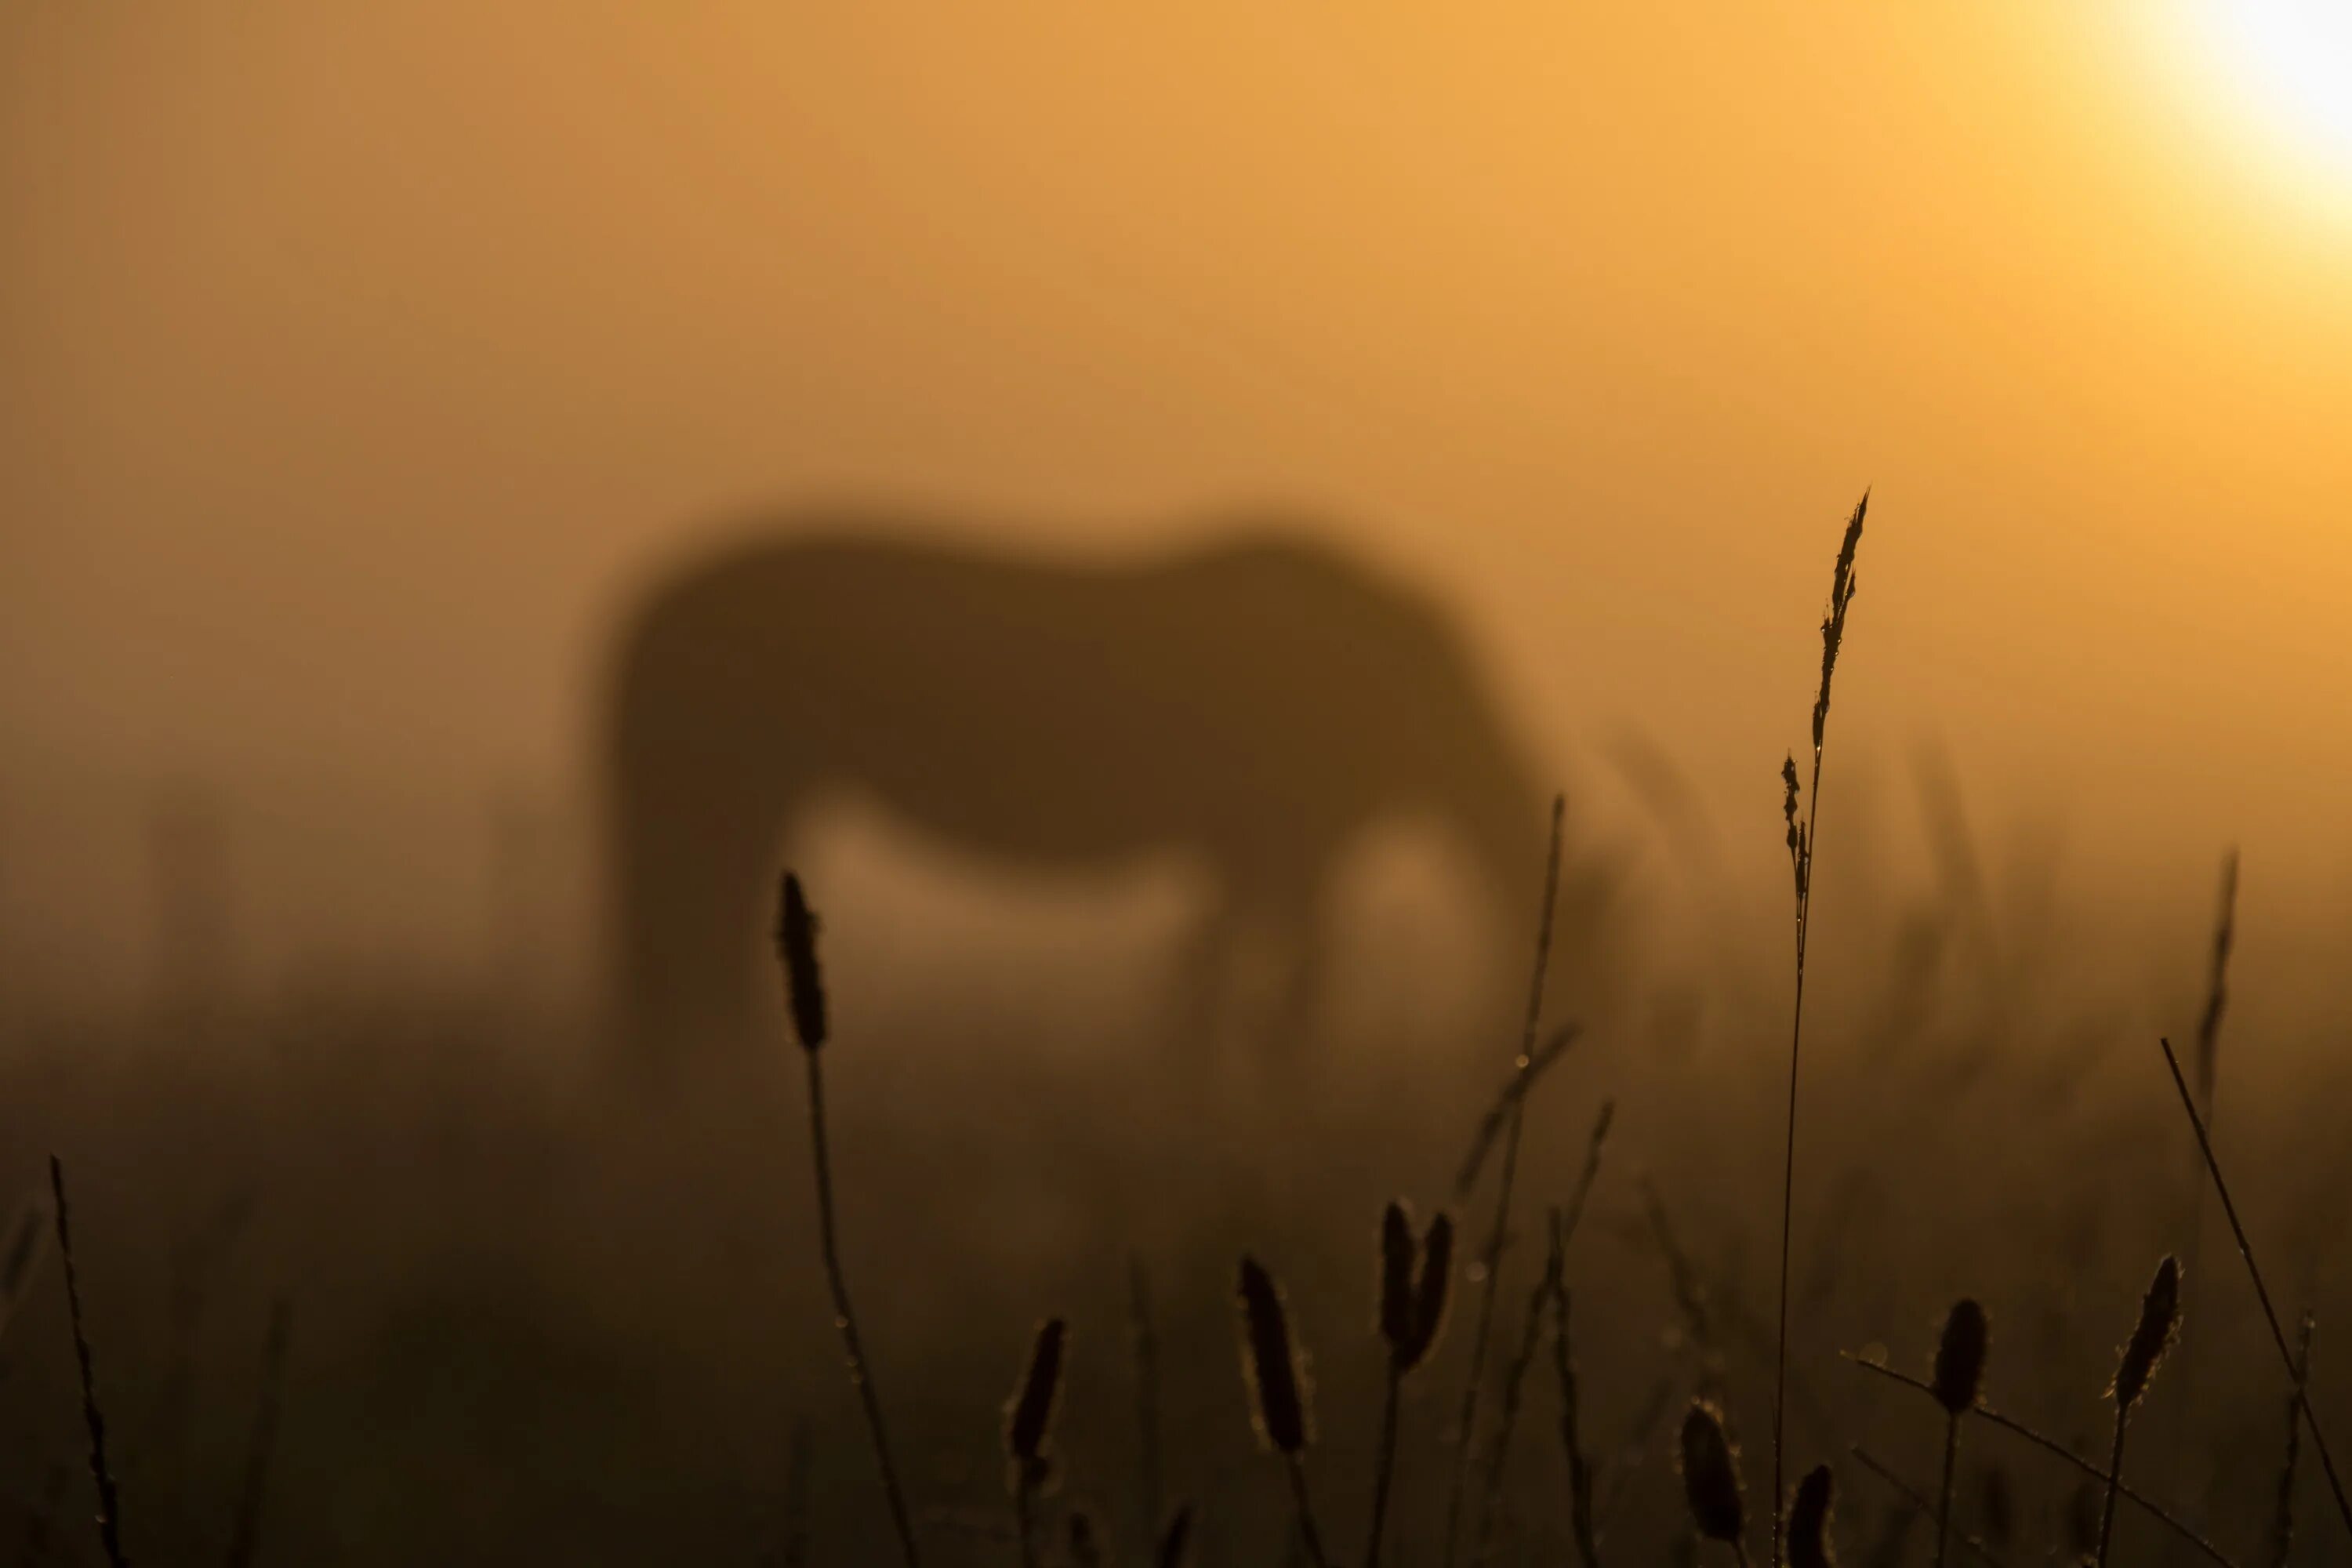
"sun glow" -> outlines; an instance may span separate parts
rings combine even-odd
[[[2352,0],[2197,0],[2200,44],[2234,80],[2235,87],[2256,111],[2347,178],[2352,178]]]

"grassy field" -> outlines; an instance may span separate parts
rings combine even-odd
[[[2291,1388],[2157,1042],[2169,1035],[2194,1077],[2211,992],[2214,904],[2110,920],[2136,902],[2062,896],[2031,866],[1911,887],[1876,868],[1860,792],[1830,802],[1789,1208],[1786,1359],[1779,1343],[1784,1138],[1790,1089],[1789,889],[1664,932],[1631,878],[1560,921],[1535,1040],[1573,1019],[1566,1049],[1517,1098],[1505,1098],[1500,1142],[1518,1146],[1492,1292],[1482,1268],[1511,1151],[1498,1146],[1465,1194],[1456,1178],[1485,1116],[1512,1083],[1517,1025],[1466,1041],[1403,1024],[1377,1051],[1329,1040],[1310,1077],[1283,1090],[1202,1085],[1160,1041],[1058,1038],[1050,1006],[961,1013],[918,977],[878,1016],[835,1010],[823,1053],[843,1261],[922,1561],[1012,1563],[1015,1493],[1045,1561],[1146,1563],[1170,1514],[1190,1507],[1192,1561],[1292,1562],[1302,1551],[1287,1465],[1257,1440],[1234,1301],[1245,1252],[1276,1280],[1310,1375],[1314,1440],[1298,1456],[1333,1562],[1360,1562],[1372,1509],[1396,1320],[1383,1337],[1381,1227],[1386,1205],[1459,1226],[1442,1335],[1398,1380],[1388,1561],[1579,1563],[1572,1470],[1563,1436],[1558,1296],[1543,1289],[1547,1209],[1583,1205],[1559,1258],[1593,1551],[1605,1563],[1732,1562],[1728,1542],[1701,1539],[1676,1448],[1695,1396],[1719,1409],[1744,1482],[1744,1550],[1769,1561],[1776,1388],[1785,1363],[1785,1483],[1834,1468],[1833,1536],[1845,1563],[1928,1563],[1951,1424],[1928,1396],[1853,1363],[1933,1376],[1947,1311],[1982,1304],[1986,1403],[2103,1468],[2116,1435],[2109,1390],[2159,1259],[2184,1260],[2178,1346],[2130,1422],[2126,1479],[2236,1564],[2340,1562],[2352,1547],[2307,1439],[2291,1489],[2295,1542],[2279,1543]],[[802,1056],[780,1017],[772,1053],[725,1081],[625,1099],[591,1081],[559,1026],[478,999],[354,984],[306,1003],[214,1020],[199,1035],[133,1038],[50,1028],[15,1042],[0,1070],[0,1147],[37,1217],[56,1150],[69,1184],[79,1281],[128,1556],[139,1563],[871,1563],[898,1548],[819,1258]],[[2324,961],[2284,963],[2242,931],[2229,1008],[2215,1016],[2216,1147],[2287,1331],[2316,1313],[2311,1397],[2324,1425],[2352,1388],[2329,1348],[2352,1300],[2351,999]],[[26,1276],[1,1342],[0,1562],[102,1562],[63,1273],[53,1247]],[[2096,1537],[2105,1489],[2079,1468],[1972,1414],[1958,1423],[1949,1561],[2068,1561]],[[1052,1464],[1009,1489],[1004,1413],[1043,1319],[1069,1324],[1048,1438]],[[2116,1513],[2113,1563],[2213,1559],[2126,1502]]]

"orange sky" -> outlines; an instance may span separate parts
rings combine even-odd
[[[1566,770],[1638,721],[1769,859],[1780,751],[1801,737],[1836,529],[1864,483],[1876,495],[1840,711],[1858,754],[1943,741],[1981,816],[2063,815],[2091,858],[2209,865],[2221,841],[2243,837],[2252,875],[2335,875],[2352,752],[2352,171],[2293,160],[2149,0],[1617,5],[972,5],[186,0],[132,7],[8,6],[0,43],[0,787],[48,800],[84,778],[190,773],[236,788],[465,800],[497,786],[561,795],[577,783],[597,640],[635,575],[738,508],[871,500],[1049,547],[1139,548],[1217,504],[1268,500],[1320,509],[1339,535],[1464,606],[1520,717]]]

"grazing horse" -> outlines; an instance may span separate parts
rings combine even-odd
[[[1130,564],[1079,565],[920,541],[862,517],[798,518],[701,560],[656,585],[626,620],[610,672],[604,754],[623,1046],[648,1073],[740,1047],[751,1016],[754,932],[769,916],[782,834],[819,793],[845,785],[953,843],[1038,867],[1102,866],[1172,847],[1203,861],[1220,895],[1202,956],[1218,963],[1224,932],[1271,931],[1288,957],[1277,1038],[1296,1049],[1317,984],[1326,884],[1364,828],[1393,816],[1432,820],[1455,833],[1513,927],[1533,914],[1541,871],[1545,800],[1451,621],[1429,598],[1304,538],[1261,529]]]

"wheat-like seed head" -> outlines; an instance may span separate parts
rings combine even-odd
[[[1052,1427],[1060,1395],[1066,1331],[1066,1321],[1057,1318],[1044,1322],[1036,1332],[1021,1383],[1006,1407],[1004,1443],[1016,1486],[1034,1482],[1046,1465]]]
[[[1383,1213],[1381,1237],[1380,1328],[1393,1355],[1411,1340],[1413,1328],[1413,1268],[1415,1251],[1409,1210],[1401,1200],[1389,1202]]]
[[[1972,1299],[1963,1299],[1952,1307],[1946,1321],[1935,1360],[1933,1384],[1936,1397],[1950,1415],[1957,1417],[1973,1408],[1979,1401],[1989,1346],[1989,1326],[1982,1306]]]
[[[1822,678],[1812,721],[1812,741],[1817,756],[1823,743],[1834,666],[1841,645],[1848,610],[1858,588],[1854,560],[1870,498],[1866,490],[1848,522],[1833,568],[1832,593],[1822,627],[1823,652]]]
[[[1155,1568],[1181,1568],[1186,1557],[1192,1518],[1192,1506],[1188,1503],[1179,1506],[1163,1531],[1154,1555]]]
[[[1303,1361],[1294,1346],[1282,1294],[1274,1279],[1255,1258],[1244,1255],[1240,1264],[1238,1293],[1242,1314],[1244,1366],[1257,1431],[1274,1451],[1287,1456],[1299,1455],[1312,1439],[1310,1394]]]
[[[1725,1432],[1717,1408],[1710,1402],[1700,1398],[1691,1403],[1681,1427],[1678,1456],[1688,1503],[1695,1523],[1703,1536],[1718,1542],[1736,1542],[1742,1539],[1745,1519],[1736,1454]]]
[[[1807,1474],[1799,1483],[1790,1507],[1787,1546],[1789,1568],[1833,1568],[1834,1557],[1831,1529],[1833,1487],[1831,1468],[1822,1464]]]
[[[1075,1568],[1102,1568],[1106,1556],[1097,1528],[1090,1515],[1085,1510],[1074,1510],[1069,1516],[1067,1528],[1070,1560]]]
[[[786,872],[782,885],[776,938],[786,983],[789,1010],[796,1037],[803,1048],[812,1052],[824,1047],[827,1037],[827,1009],[816,952],[817,921],[807,902],[796,874]]]
[[[1442,1211],[1433,1217],[1420,1248],[1420,1270],[1412,1295],[1410,1335],[1397,1349],[1399,1372],[1411,1371],[1425,1361],[1443,1333],[1451,1295],[1452,1260],[1456,1229],[1451,1214]]]
[[[2119,1416],[2127,1414],[2143,1396],[2155,1370],[2178,1336],[2180,1320],[2179,1306],[2180,1267],[2176,1258],[2168,1254],[2161,1261],[2143,1300],[2139,1320],[2123,1352],[2109,1394],[2117,1403]]]

